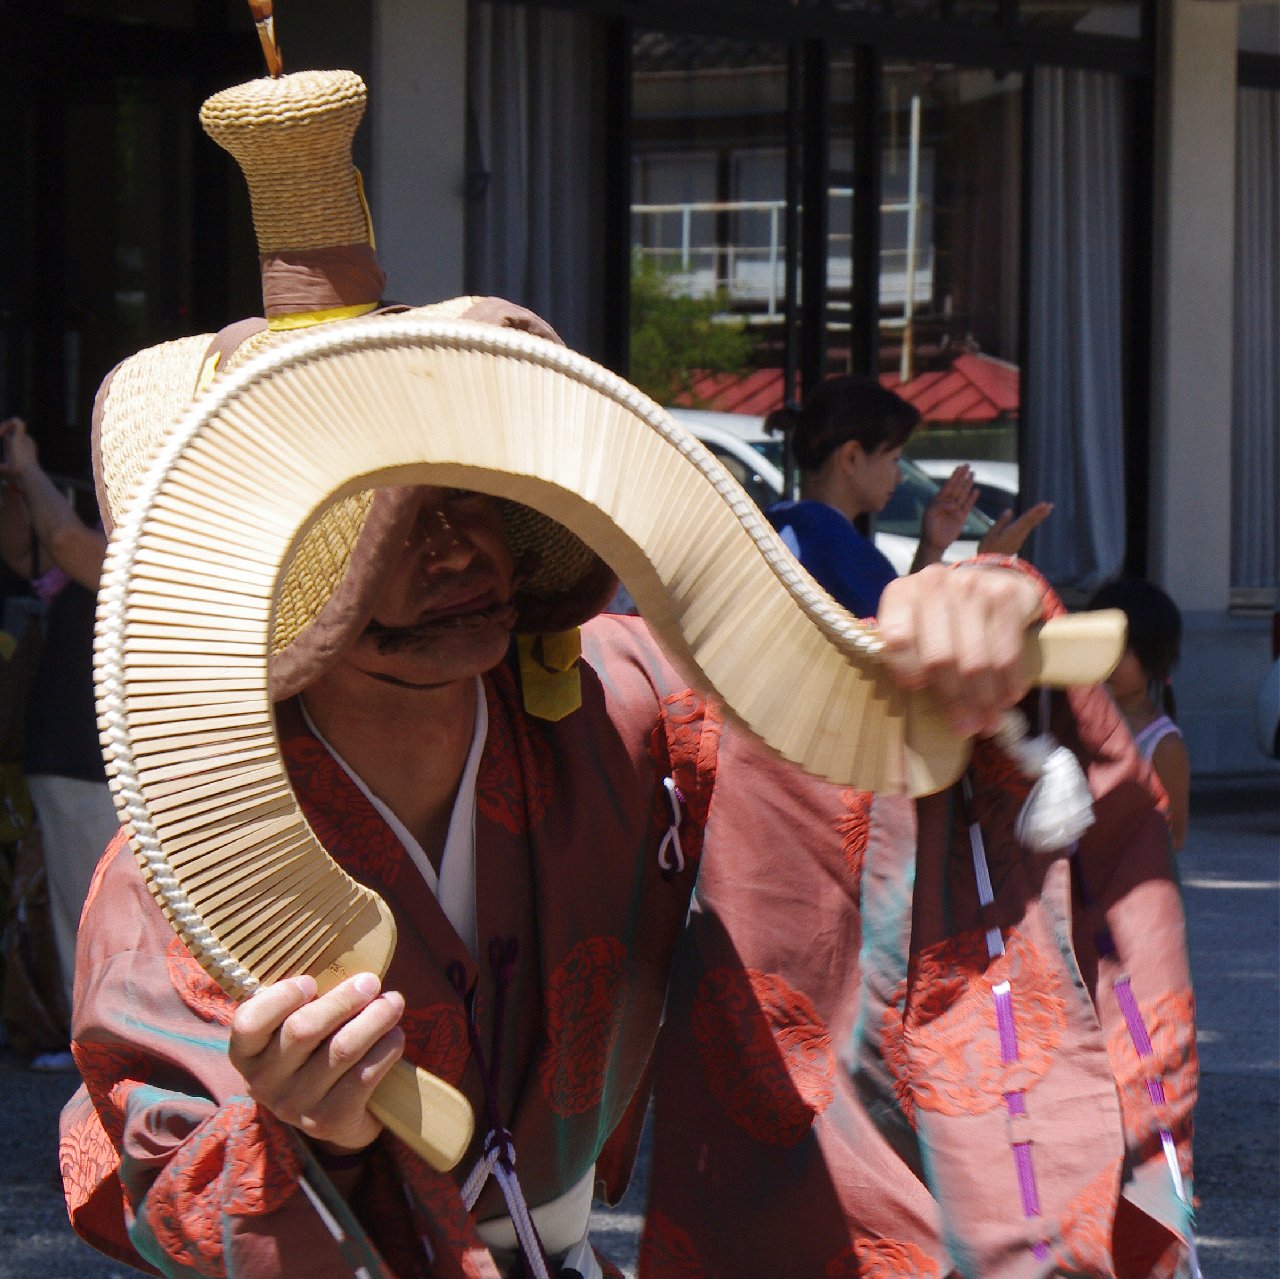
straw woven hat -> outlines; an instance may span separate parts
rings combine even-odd
[[[316,328],[386,311],[514,328],[562,346],[553,329],[532,312],[501,299],[464,297],[421,308],[382,305],[385,278],[376,257],[372,225],[350,147],[367,102],[361,77],[346,71],[309,71],[248,82],[210,97],[200,110],[204,130],[238,161],[248,184],[262,273],[264,317],[234,323],[217,334],[195,335],[156,345],[126,359],[103,380],[93,411],[93,468],[100,509],[108,532],[118,520],[146,467],[181,415],[218,379],[260,354],[288,346]],[[294,695],[324,671],[367,624],[389,550],[403,538],[410,509],[409,489],[386,488],[347,495],[322,510],[287,566],[277,596],[271,641],[270,688],[275,701]],[[506,500],[502,517],[520,573],[516,628],[523,633],[564,631],[603,609],[617,584],[611,569],[578,538],[546,515]]]

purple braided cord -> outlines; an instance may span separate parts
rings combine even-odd
[[[1020,1197],[1025,1219],[1032,1220],[1038,1218],[1041,1212],[1030,1141],[1011,1142],[1011,1148],[1018,1180]],[[992,988],[992,993],[1000,1042],[1001,1058],[1006,1063],[1016,1062],[1019,1056],[1010,984],[1005,980]],[[1021,1117],[1027,1114],[1024,1091],[1013,1090],[1003,1094],[1007,1112],[1012,1117]],[[1041,1262],[1048,1257],[1047,1243],[1042,1239],[1032,1244],[1033,1255]]]

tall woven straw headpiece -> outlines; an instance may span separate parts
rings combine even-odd
[[[238,161],[249,188],[263,280],[264,320],[234,323],[220,333],[186,337],[149,348],[122,362],[103,383],[94,408],[94,474],[104,523],[113,527],[149,462],[180,416],[215,381],[264,352],[282,348],[314,328],[379,312],[385,279],[374,250],[372,225],[350,147],[366,106],[365,83],[350,71],[305,71],[285,76],[258,79],[220,92],[206,101],[199,115],[206,132]],[[319,512],[286,568],[278,591],[271,638],[271,689],[277,700],[294,694],[324,670],[367,621],[387,549],[403,536],[409,495],[401,489],[349,493]],[[579,624],[604,606],[617,583],[605,562],[558,522],[516,503],[503,502],[504,525],[522,573],[516,602],[519,632],[563,631]],[[554,331],[533,313],[498,299],[464,297],[429,306],[392,308],[403,314],[444,319],[472,319],[522,330],[559,344]]]
[[[351,71],[304,71],[281,77],[258,79],[217,93],[204,103],[199,116],[205,131],[237,160],[248,185],[259,252],[265,254],[373,243],[370,220],[360,193],[359,175],[350,157],[353,139],[366,109],[366,88],[360,77]]]

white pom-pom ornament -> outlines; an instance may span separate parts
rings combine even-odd
[[[1006,713],[997,741],[1012,757],[1026,776],[1036,779],[1015,824],[1015,835],[1023,846],[1036,853],[1055,852],[1074,843],[1094,822],[1092,799],[1083,771],[1073,752],[1061,745],[1048,733],[1029,738],[1027,718],[1017,709]]]

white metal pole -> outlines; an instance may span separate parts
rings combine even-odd
[[[903,328],[900,362],[900,380],[904,385],[912,376],[913,315],[914,305],[914,278],[916,270],[917,219],[919,195],[919,159],[921,102],[919,94],[913,94],[911,101],[907,211],[907,234]]]
[[[779,249],[779,221],[781,208],[775,203],[770,210],[769,288],[768,315],[771,319],[777,314]]]

